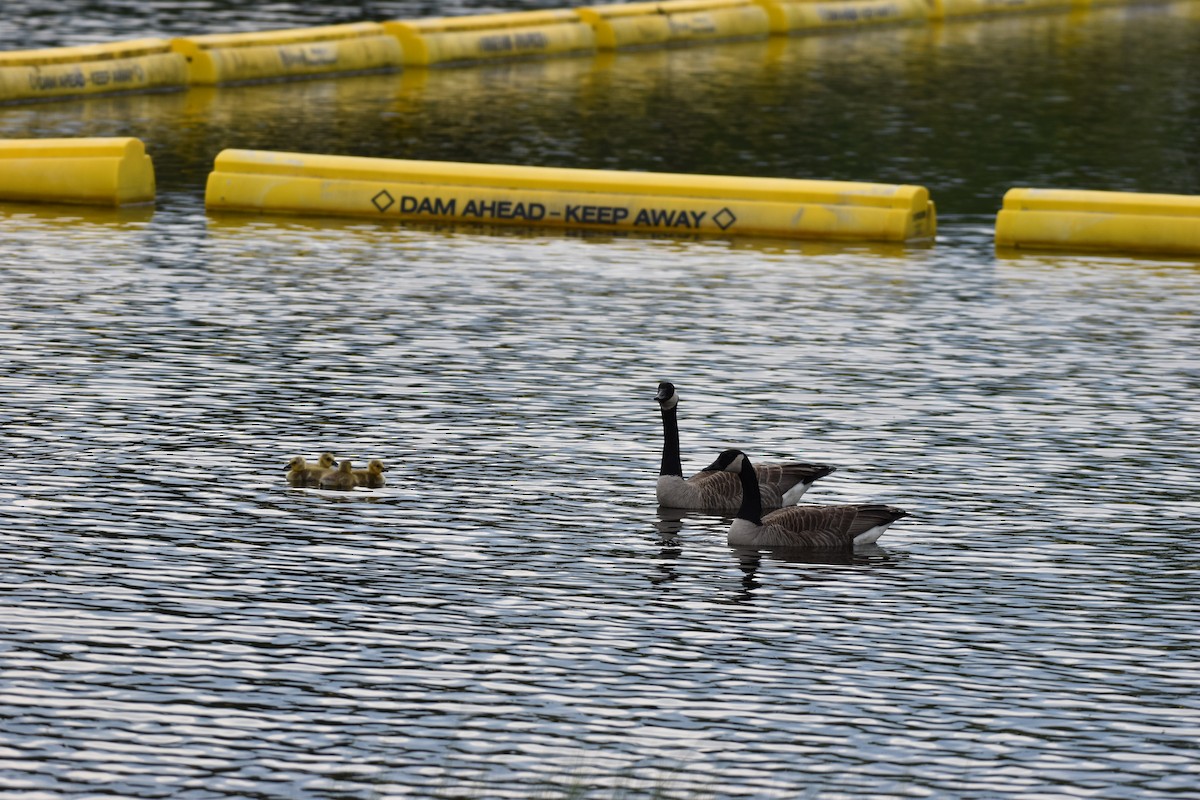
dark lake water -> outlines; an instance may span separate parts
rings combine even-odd
[[[118,211],[0,205],[0,568],[0,798],[239,798],[744,797],[1189,798],[1200,784],[1200,526],[1197,522],[1200,260],[996,253],[991,228],[1005,188],[1030,185],[1200,193],[1200,3],[1183,3],[488,67],[0,107],[0,136],[138,135],[159,171],[156,206]],[[206,215],[201,194],[214,155],[226,147],[593,167],[921,183],[931,188],[943,225],[930,248],[569,236],[539,232]],[[883,500],[911,510],[877,545],[842,558],[730,550],[721,517],[660,515],[653,494],[662,436],[654,388],[664,378],[680,386],[684,467],[699,468],[731,444],[764,457],[838,464],[805,498],[817,503]],[[54,20],[32,3],[8,3],[0,36],[4,48],[436,13],[425,6],[72,3]],[[387,487],[345,495],[286,487],[285,461],[322,452],[389,463]]]

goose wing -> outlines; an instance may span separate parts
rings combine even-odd
[[[755,464],[755,471],[761,487],[770,486],[782,496],[798,485],[808,486],[816,480],[835,472],[837,468],[829,465],[797,462],[789,462],[778,464],[771,463],[763,464]]]
[[[693,487],[701,501],[705,510],[730,513],[736,512],[741,505],[742,491],[740,478],[732,473],[721,471],[700,471],[686,481]],[[763,509],[777,509],[784,505],[784,492],[776,483],[760,482],[759,491]]]
[[[815,549],[841,549],[854,547],[856,537],[880,526],[885,526],[906,515],[905,510],[882,504],[853,504],[828,506],[814,505],[791,506],[768,514],[763,518],[763,529],[758,542],[763,546],[800,547]]]
[[[812,482],[835,471],[835,467],[827,465],[791,462],[779,464],[771,463],[755,465],[755,470],[759,483],[761,500],[764,509],[775,509],[794,503]],[[735,474],[722,471],[700,471],[688,478],[687,483],[693,486],[706,509],[736,511],[741,501],[741,481]],[[791,497],[784,496],[795,487],[802,487]]]
[[[726,472],[711,472],[701,471],[687,479],[687,483],[695,493],[700,509],[715,511],[736,511],[741,504],[742,492],[740,480],[737,475]],[[774,504],[778,507],[778,501]]]

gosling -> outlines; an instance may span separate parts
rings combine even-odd
[[[374,459],[369,462],[367,469],[360,469],[352,470],[358,486],[370,488],[379,488],[385,486],[385,480],[382,473],[388,470],[380,459]]]
[[[310,466],[302,456],[293,457],[286,467],[288,471],[287,478],[289,486],[314,488],[319,487],[322,476],[338,464],[332,452],[325,452],[320,457],[317,466]]]
[[[329,470],[320,478],[320,488],[343,491],[351,491],[357,484],[353,471],[352,464],[349,460],[343,459],[336,470]]]

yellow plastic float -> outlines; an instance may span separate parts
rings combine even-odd
[[[995,240],[998,247],[1089,250],[1175,254],[1200,254],[1200,196],[1093,191],[1016,188],[1007,191],[996,223]]]
[[[935,209],[924,187],[845,182],[647,173],[382,159],[227,149],[218,155],[206,186],[206,207],[211,210],[370,217],[403,221],[505,224],[610,231],[884,241],[903,241],[932,237],[936,229]]]
[[[790,2],[776,2],[772,0],[758,0],[768,14],[771,33],[776,35],[826,28],[834,28],[913,21],[925,22],[929,13],[926,0],[797,0]]]
[[[941,20],[949,17],[978,16],[1018,12],[1024,12],[1071,8],[1078,5],[1088,5],[1087,0],[930,0],[931,4],[928,13],[930,19]]]
[[[771,32],[766,8],[752,0],[664,0],[660,2],[644,2],[593,6],[576,8],[578,15],[595,29],[597,49],[614,50],[629,47],[657,46],[722,39],[765,37]]]
[[[558,55],[595,51],[595,36],[591,27],[571,10],[546,10],[410,20],[397,20],[383,23],[384,29],[399,40],[403,51],[403,63],[407,66],[427,66],[445,63],[510,58]]]
[[[395,37],[388,35],[380,24],[367,22],[309,28],[230,34],[214,34],[172,39],[170,43],[173,50],[185,57],[190,84],[201,85],[307,77],[398,68],[401,63],[401,48]]]
[[[0,140],[0,201],[73,203],[112,206],[153,201],[155,197],[155,175],[151,159],[146,153],[142,142],[135,138],[79,138],[75,139],[28,139]]]
[[[171,51],[169,43],[163,39],[149,38],[110,44],[18,51],[0,52],[0,102],[31,100],[68,96],[154,89],[181,89],[187,86],[187,67],[183,57]]]

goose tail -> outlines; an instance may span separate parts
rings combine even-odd
[[[898,507],[882,504],[866,504],[858,506],[858,512],[851,527],[850,533],[853,537],[853,545],[859,545],[875,543],[892,523],[910,514],[909,512]]]
[[[823,464],[797,463],[789,463],[781,465],[782,475],[780,486],[784,491],[782,497],[783,506],[795,505],[816,480],[828,476],[837,470],[835,466]]]

